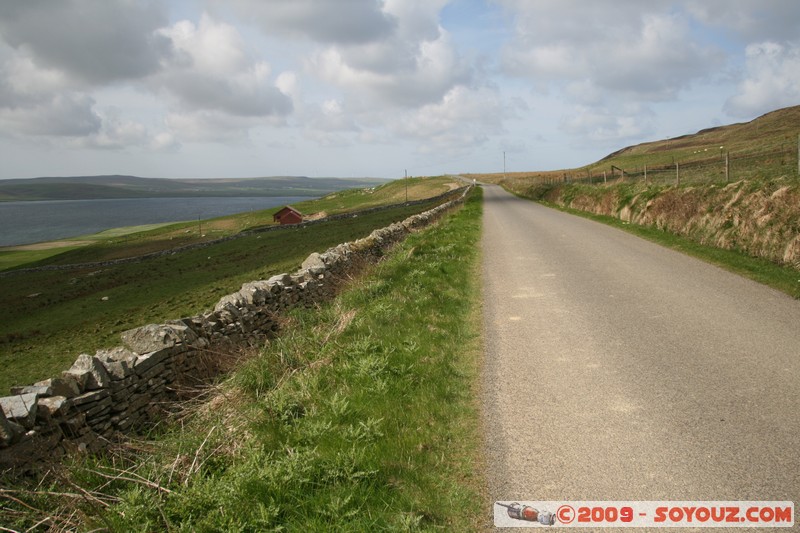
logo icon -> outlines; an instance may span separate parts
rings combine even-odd
[[[508,516],[513,519],[531,522],[537,522],[543,525],[554,525],[556,517],[552,512],[546,511],[541,511],[535,508],[515,502],[508,504],[498,502],[494,502],[500,506],[506,508]]]

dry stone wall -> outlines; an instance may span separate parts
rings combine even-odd
[[[278,275],[266,280],[245,283],[240,290],[221,298],[213,309],[196,316],[141,327],[122,333],[121,346],[78,356],[74,364],[59,376],[12,389],[12,395],[0,398],[0,469],[31,469],[40,464],[76,451],[97,452],[121,436],[149,426],[162,417],[165,405],[179,400],[181,389],[217,375],[221,368],[219,354],[263,341],[277,332],[279,316],[291,308],[311,307],[332,297],[341,281],[347,278],[366,261],[373,261],[413,230],[427,225],[465,198],[469,188],[464,188],[456,198],[437,207],[375,231],[365,238],[336,246],[322,253],[312,253],[295,273]]]

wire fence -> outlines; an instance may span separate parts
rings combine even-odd
[[[593,184],[626,181],[641,181],[654,184],[679,184],[728,183],[743,179],[789,177],[800,179],[800,149],[782,147],[781,149],[759,152],[741,152],[737,153],[721,152],[710,157],[704,153],[700,158],[681,160],[677,158],[671,163],[654,166],[640,166],[624,168],[609,164],[607,168],[595,167],[578,171],[565,172],[561,175],[550,175],[539,179],[546,183],[586,183]]]

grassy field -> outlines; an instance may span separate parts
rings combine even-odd
[[[214,398],[197,412],[152,440],[135,442],[105,459],[77,464],[29,492],[21,488],[9,495],[25,503],[7,502],[5,525],[24,528],[40,520],[76,529],[104,528],[113,531],[473,531],[488,528],[490,504],[485,500],[477,396],[480,355],[479,267],[480,191],[475,191],[465,207],[398,245],[385,260],[328,306],[292,313],[283,334],[217,388]],[[64,492],[90,494],[91,498],[73,498]]]
[[[20,247],[0,247],[0,271],[7,269],[55,264],[69,264],[102,261],[131,257],[225,237],[250,229],[275,225],[272,216],[283,206],[265,210],[249,212],[204,220],[111,229],[97,234],[74,237],[60,241]],[[455,186],[453,179],[443,177],[435,177],[393,181],[378,187],[346,190],[333,193],[318,199],[304,201],[293,205],[306,215],[330,215],[378,206],[404,202],[408,191],[408,200],[420,200],[446,192]]]
[[[312,252],[321,251],[340,243],[362,237],[371,231],[430,207],[430,205],[397,208],[303,228],[252,235],[219,244],[135,263],[99,268],[21,273],[0,278],[0,362],[4,370],[0,377],[0,392],[5,393],[12,385],[24,385],[56,375],[67,368],[80,353],[117,345],[121,331],[153,322],[193,315],[211,307],[222,296],[239,289],[242,283],[293,270]],[[130,249],[116,241],[104,241],[50,258],[48,262],[85,262],[130,253]],[[170,226],[135,235],[127,245],[139,252],[147,248],[148,237],[161,243],[160,235],[170,234]],[[447,189],[444,180],[433,180],[419,188],[433,193]],[[231,218],[235,221],[248,221],[258,217],[250,213]],[[354,199],[348,203],[353,207],[361,205]],[[387,186],[389,199],[394,188]]]

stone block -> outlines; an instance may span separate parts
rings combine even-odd
[[[84,412],[87,408],[86,405],[92,403],[100,401],[110,397],[111,396],[109,391],[105,389],[89,392],[72,399],[73,406]]]
[[[37,382],[33,385],[38,386],[42,386],[50,388],[51,394],[53,396],[62,396],[69,398],[79,395],[82,391],[79,386],[76,380],[60,377],[58,378],[53,378]]]
[[[25,430],[21,425],[7,419],[2,409],[0,409],[0,446],[6,447],[18,440],[20,436],[24,434]]]
[[[321,254],[314,252],[307,257],[303,262],[300,269],[308,270],[319,273],[324,272],[326,265],[321,256]]]
[[[245,297],[241,293],[237,292],[222,297],[214,307],[214,312],[219,313],[225,311],[230,312],[234,314],[238,314],[236,310],[247,306],[247,302]]]
[[[177,325],[155,324],[148,325],[126,331],[121,334],[122,341],[125,346],[137,354],[145,354],[170,348],[182,342],[182,336],[189,328],[183,324],[181,328]]]
[[[0,397],[0,407],[9,421],[17,423],[27,429],[32,428],[35,422],[38,408],[37,401],[39,395],[30,393],[26,394],[4,397]]]
[[[91,408],[85,411],[86,416],[89,423],[91,426],[94,423],[95,419],[99,418],[106,414],[110,413],[111,409],[111,399],[110,397],[93,404],[86,404],[91,406]]]
[[[134,363],[134,370],[139,377],[153,367],[166,361],[171,356],[172,352],[170,349],[161,349],[163,350],[156,351],[139,356]]]
[[[281,285],[291,285],[291,279],[290,274],[284,273],[273,276],[267,280],[267,284],[268,284],[273,292],[275,292],[273,287]]]
[[[111,379],[106,369],[98,358],[85,354],[81,354],[76,360],[70,369],[65,372],[62,376],[71,375],[76,377],[76,381],[83,383],[82,390],[87,391],[96,390],[106,387],[110,383]]]
[[[51,420],[52,418],[59,417],[66,415],[73,403],[65,397],[61,396],[52,396],[54,397],[39,398],[37,402],[38,410],[37,416],[41,419],[47,421]]]
[[[151,367],[144,372],[142,372],[139,374],[142,380],[149,380],[156,376],[160,375],[165,372],[166,364],[163,362],[160,363]]]
[[[52,388],[47,385],[30,385],[28,386],[19,386],[11,387],[10,391],[12,395],[32,394],[36,394],[40,396],[52,396]]]
[[[122,347],[117,347],[109,350],[99,350],[95,355],[105,368],[112,381],[121,380],[125,378],[133,373],[133,363],[135,362],[137,355],[129,349]]]

